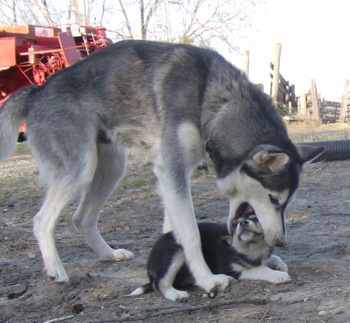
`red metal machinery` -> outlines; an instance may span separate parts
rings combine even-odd
[[[107,46],[113,42],[106,37],[106,29],[102,27],[82,27],[74,24],[62,28],[46,27],[30,25],[26,25],[5,27],[0,27],[0,107],[8,98],[12,93],[25,86],[31,84],[41,85],[46,81],[48,77],[58,71],[75,63],[79,60],[93,52]],[[21,127],[19,139],[23,138],[23,134],[26,129]]]

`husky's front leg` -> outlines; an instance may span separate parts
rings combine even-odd
[[[215,293],[226,288],[232,278],[225,275],[213,275],[206,263],[203,257],[199,232],[195,218],[191,196],[181,196],[174,191],[172,192],[164,193],[164,203],[167,209],[177,241],[183,248],[187,264],[196,281],[196,285],[208,292],[213,292]]]
[[[165,172],[163,167],[159,165],[155,165],[155,172],[158,178],[158,184],[159,192],[163,199],[164,207],[166,211],[165,215],[168,219],[175,234],[177,241],[183,248],[186,262],[196,282],[196,285],[209,293],[215,293],[226,288],[232,278],[225,275],[213,275],[206,263],[203,257],[199,232],[195,217],[189,183],[189,178],[178,173],[176,180],[169,172]]]

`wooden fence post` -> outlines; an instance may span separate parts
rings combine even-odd
[[[280,43],[276,43],[275,48],[274,58],[273,73],[272,90],[271,94],[273,102],[276,108],[278,105],[278,95],[279,89],[280,61],[281,52],[282,46]]]
[[[314,79],[312,79],[311,82],[311,91],[312,109],[312,119],[315,120],[319,120],[320,118],[318,102],[318,98],[316,84]]]
[[[245,73],[248,78],[249,76],[249,50],[245,50],[243,53],[243,67],[242,69],[244,73]]]
[[[307,111],[306,113],[307,107],[307,100],[305,92],[305,91],[303,88],[300,98],[300,102],[298,106],[299,110],[298,111],[298,115],[301,117],[306,117]]]
[[[347,111],[348,99],[349,83],[349,79],[347,79],[345,83],[343,92],[342,101],[340,106],[339,119],[339,123],[345,123],[346,115]],[[348,121],[349,123],[349,120]]]

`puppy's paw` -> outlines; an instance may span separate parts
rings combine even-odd
[[[283,272],[288,272],[288,266],[284,263],[280,257],[273,255],[267,260],[266,265],[266,266],[274,270],[280,271]]]
[[[175,288],[170,288],[163,293],[163,296],[167,299],[171,301],[178,301],[178,302],[187,300],[189,296],[188,292],[176,290]]]
[[[113,250],[113,254],[116,261],[120,261],[133,259],[134,257],[133,253],[125,249],[115,249],[117,250]]]
[[[285,283],[291,281],[291,278],[287,272],[278,271],[274,271],[274,275],[270,278],[270,282],[276,284],[280,284]]]

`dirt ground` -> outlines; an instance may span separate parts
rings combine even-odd
[[[46,277],[42,269],[42,262],[37,243],[32,233],[32,218],[39,208],[44,193],[36,181],[37,172],[34,161],[22,143],[18,152],[0,166],[0,322],[166,322],[350,322],[350,207],[350,160],[312,164],[304,171],[296,198],[287,212],[288,247],[274,251],[288,264],[292,282],[281,285],[250,281],[234,282],[230,287],[215,298],[205,298],[200,290],[195,288],[190,290],[191,297],[184,303],[171,303],[155,293],[132,298],[125,296],[141,284],[147,281],[145,265],[150,248],[161,231],[162,211],[159,198],[156,193],[155,180],[149,167],[132,160],[126,180],[106,203],[101,213],[99,228],[108,243],[114,247],[125,248],[134,252],[135,259],[120,263],[100,262],[72,226],[71,216],[76,207],[74,203],[68,207],[60,219],[55,236],[60,254],[70,278],[69,284],[58,285]],[[218,194],[213,176],[204,170],[197,170],[193,180],[193,197],[198,220],[226,221],[228,210],[228,201]],[[290,126],[290,134],[295,137],[316,140],[333,129],[320,127],[310,133],[310,127]],[[347,136],[349,130],[341,128],[341,136]]]

